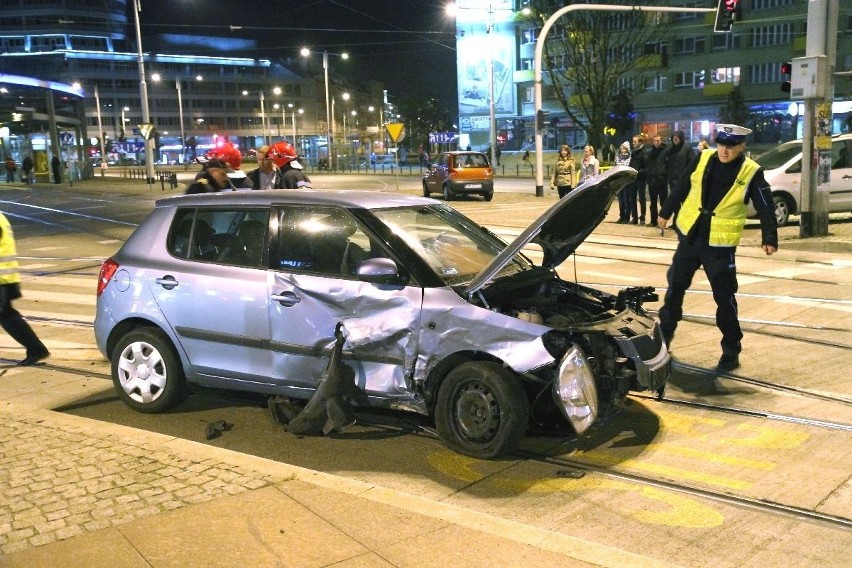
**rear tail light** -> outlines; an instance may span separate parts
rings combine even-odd
[[[105,288],[119,267],[119,263],[110,258],[102,263],[99,273],[96,296],[99,297],[103,292]]]

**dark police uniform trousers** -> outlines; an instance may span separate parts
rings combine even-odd
[[[693,276],[701,265],[711,285],[717,306],[716,323],[723,336],[721,344],[725,353],[738,354],[741,350],[741,342],[743,335],[738,319],[737,303],[735,296],[738,289],[735,260],[736,247],[712,247],[703,239],[696,239],[692,243],[684,236],[680,236],[678,245],[667,273],[668,286],[663,307],[659,313],[661,329],[665,337],[671,337],[683,314],[682,307],[686,291],[691,285]]]

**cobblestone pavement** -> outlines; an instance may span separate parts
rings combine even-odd
[[[108,433],[99,433],[97,429],[63,424],[26,415],[21,417],[0,409],[0,537],[0,552],[8,554],[30,546],[39,546],[167,511],[266,486],[281,480],[238,466],[203,457],[186,457],[162,447],[161,443],[148,443]]]

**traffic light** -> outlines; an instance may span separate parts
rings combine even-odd
[[[536,114],[536,124],[538,130],[543,130],[545,127],[545,122],[549,113],[549,112],[539,109]]]
[[[782,82],[780,86],[781,91],[788,93],[791,91],[791,84],[792,62],[783,62],[780,67],[782,78]]]
[[[716,16],[714,26],[714,32],[730,32],[735,21],[739,20],[740,10],[738,6],[740,0],[718,0]]]

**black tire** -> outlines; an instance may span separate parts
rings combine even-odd
[[[446,201],[450,201],[452,196],[448,185],[445,184],[443,187],[443,199]]]
[[[777,194],[776,196],[773,196],[775,211],[776,222],[779,227],[787,224],[791,212],[791,208],[790,204],[786,198]]]
[[[430,192],[428,188],[428,185],[426,181],[423,181],[423,196],[426,197],[430,197]]]
[[[486,202],[488,202],[492,201],[493,197],[493,192],[491,192],[483,194],[483,197]]]
[[[143,413],[159,413],[175,407],[187,397],[186,381],[181,364],[172,344],[161,330],[149,328],[144,328],[132,331],[123,336],[116,345],[111,358],[112,375],[114,387],[122,401],[133,409]]]
[[[529,419],[529,412],[527,395],[518,378],[498,364],[491,362],[466,362],[451,370],[439,388],[435,410],[435,421],[439,435],[446,445],[456,452],[479,459],[489,459],[498,457],[515,450],[526,433]]]

